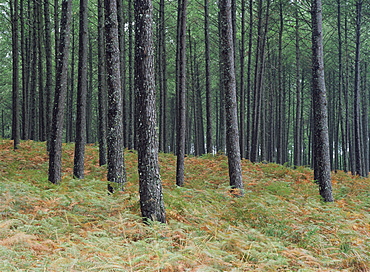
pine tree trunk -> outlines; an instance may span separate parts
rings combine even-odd
[[[178,65],[177,72],[177,87],[178,87],[176,91],[178,99],[177,122],[177,151],[176,153],[177,157],[176,180],[176,184],[179,186],[183,186],[184,182],[184,166],[185,148],[186,126],[186,16],[187,0],[178,0],[178,22],[177,45],[177,56],[178,60],[177,65]]]
[[[168,123],[167,116],[167,76],[166,43],[166,36],[165,13],[165,4],[164,0],[160,0],[159,17],[159,40],[158,44],[159,48],[159,72],[158,70],[159,76],[159,81],[160,103],[160,112],[159,114],[160,118],[159,123],[160,133],[159,138],[160,146],[160,150],[164,152],[168,152],[168,146],[169,144],[167,138],[167,121]]]
[[[52,68],[52,55],[51,30],[50,13],[50,9],[49,0],[44,0],[44,13],[45,35],[45,54],[46,64],[45,62],[46,70],[46,79],[45,83],[46,101],[46,131],[45,130],[46,135],[46,139],[49,140],[50,136],[50,131],[52,119],[52,98],[53,94],[52,90],[53,82],[52,75],[53,77]],[[49,146],[48,149],[49,151]]]
[[[124,163],[123,144],[122,111],[122,94],[120,72],[120,64],[119,49],[118,32],[117,9],[116,1],[105,0],[105,26],[106,48],[107,72],[108,102],[108,131],[107,135],[108,157],[108,171],[107,178],[109,183],[108,186],[108,191],[111,193],[118,189],[123,190],[123,185],[126,179]]]
[[[205,81],[206,103],[206,143],[207,147],[206,153],[213,153],[213,147],[212,124],[212,94],[211,87],[210,56],[210,48],[209,25],[209,0],[204,0],[204,13],[205,11],[204,20],[204,24],[205,46]]]
[[[107,100],[106,75],[106,71],[105,54],[104,50],[105,46],[104,39],[104,9],[103,0],[98,0],[98,111],[99,115],[98,122],[98,130],[99,152],[99,165],[101,166],[107,164],[107,116],[106,112],[107,108]]]
[[[123,1],[121,0],[117,0],[117,13],[118,27],[119,37],[120,59],[120,70],[121,78],[122,96],[123,118],[123,135],[126,135],[127,131],[127,121],[126,110],[127,106],[126,99],[126,62],[125,55],[126,51],[125,40],[125,31],[124,12]],[[127,146],[127,144],[124,136],[124,146]]]
[[[166,222],[162,191],[162,185],[159,172],[158,155],[158,142],[156,128],[156,107],[154,61],[154,56],[152,31],[153,17],[152,13],[153,8],[151,0],[135,0],[135,92],[137,127],[138,169],[139,175],[140,199],[140,203],[142,215],[145,221],[152,220],[164,223]]]
[[[314,131],[313,136],[314,172],[314,179],[319,185],[320,194],[327,203],[333,201],[331,181],[329,148],[328,127],[327,102],[324,75],[323,43],[322,26],[322,9],[321,0],[313,0],[312,4],[312,84],[313,114],[313,127]]]
[[[64,117],[65,95],[66,97],[67,87],[68,61],[70,41],[70,28],[72,9],[72,0],[62,0],[62,7],[60,36],[58,52],[58,63],[57,61],[55,96],[53,112],[53,118],[50,141],[49,164],[49,181],[55,184],[60,182],[61,178],[61,167],[62,145],[63,121]]]
[[[18,0],[10,0],[11,21],[12,31],[12,59],[13,65],[12,88],[12,138],[14,142],[14,149],[17,149],[20,142],[20,121],[19,98],[19,52],[18,29]]]
[[[355,172],[358,175],[364,176],[363,165],[363,153],[361,137],[361,123],[360,119],[361,114],[360,105],[361,98],[360,87],[361,83],[360,60],[361,38],[361,31],[362,9],[362,0],[358,0],[356,3],[356,39],[355,60],[354,95],[354,128],[355,162],[356,165]]]
[[[133,149],[134,147],[134,105],[135,101],[134,100],[134,93],[133,88],[134,90],[133,73],[134,68],[133,65],[133,49],[134,51],[133,45],[134,39],[133,34],[132,13],[133,7],[132,0],[128,0],[128,20],[129,24],[128,29],[128,44],[129,42],[128,49],[128,102],[129,104],[127,114],[128,123],[127,130],[127,149]]]
[[[301,103],[301,82],[300,51],[300,42],[299,29],[298,6],[296,6],[295,16],[296,16],[295,42],[296,56],[296,108],[295,121],[294,144],[294,166],[301,166],[301,159],[302,155],[301,154],[302,150],[301,143],[302,143],[301,136],[301,108],[302,108]]]
[[[245,0],[242,0],[241,21],[241,34],[240,57],[240,99],[239,122],[239,126],[240,130],[239,131],[240,135],[239,139],[240,143],[240,149],[241,157],[245,159],[245,109],[246,111],[245,102],[246,98],[245,89],[245,82],[244,78],[245,76],[245,53],[244,55],[245,47]]]
[[[220,14],[220,24],[221,28],[220,30],[222,66],[222,71],[223,87],[225,98],[226,128],[226,142],[229,170],[230,188],[237,190],[232,193],[242,196],[244,194],[243,189],[242,174],[241,170],[239,136],[237,116],[236,87],[234,56],[233,36],[232,25],[231,4],[231,0],[222,0],[219,2]]]
[[[77,101],[76,128],[75,148],[74,159],[74,165],[73,174],[75,178],[82,179],[84,178],[84,159],[85,155],[86,135],[86,123],[87,89],[87,74],[88,48],[88,0],[80,0],[79,29],[79,53],[78,76]]]

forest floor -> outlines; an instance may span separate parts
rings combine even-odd
[[[340,171],[333,174],[334,203],[323,203],[318,194],[318,186],[313,181],[313,171],[302,166],[295,169],[275,164],[253,164],[247,160],[242,161],[243,175],[245,186],[245,197],[236,198],[229,193],[227,159],[224,155],[195,157],[189,156],[185,159],[186,184],[182,188],[175,186],[175,156],[171,154],[160,154],[161,175],[164,187],[164,197],[168,224],[153,223],[149,225],[143,224],[140,215],[138,188],[137,157],[135,151],[125,151],[125,158],[128,180],[123,191],[107,196],[106,168],[98,166],[98,148],[93,145],[87,146],[85,180],[74,180],[72,176],[74,145],[70,144],[63,145],[63,179],[60,185],[53,185],[47,181],[48,159],[43,142],[22,141],[18,150],[12,151],[12,140],[0,140],[0,271],[237,271],[370,271],[370,179],[357,177]]]

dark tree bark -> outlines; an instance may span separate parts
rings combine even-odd
[[[45,36],[45,54],[46,64],[45,62],[46,70],[46,79],[45,83],[46,101],[46,132],[45,130],[46,135],[46,139],[49,140],[50,136],[50,131],[52,120],[52,98],[53,94],[52,90],[53,82],[52,75],[53,77],[52,68],[52,54],[51,33],[50,10],[49,0],[44,0],[44,14]],[[50,141],[47,142],[50,143]],[[48,148],[49,151],[49,145]]]
[[[66,142],[70,142],[74,141],[74,125],[73,127],[75,115],[74,114],[74,108],[75,78],[75,58],[76,60],[75,53],[76,48],[75,43],[76,38],[75,31],[75,21],[73,17],[72,16],[71,29],[71,62],[69,71],[68,82],[68,86],[66,102],[66,106],[68,110],[66,112]]]
[[[125,57],[126,53],[125,38],[125,31],[124,10],[123,1],[121,0],[117,0],[117,11],[118,29],[119,37],[120,59],[120,68],[121,80],[122,96],[123,118],[123,135],[127,135],[127,118],[126,111],[127,107],[126,98],[126,61]],[[127,143],[124,139],[124,146],[127,146]]]
[[[107,135],[108,157],[108,173],[107,178],[109,183],[108,186],[108,192],[113,193],[115,189],[123,190],[123,185],[126,180],[125,170],[124,166],[123,141],[122,114],[122,95],[120,73],[119,43],[118,38],[117,4],[116,1],[105,0],[105,26],[106,48],[108,100],[108,131]]]
[[[14,142],[13,149],[17,149],[20,142],[20,120],[19,97],[19,51],[18,28],[18,22],[19,18],[18,14],[18,0],[10,0],[11,23],[12,33],[12,60],[13,64],[12,87],[12,138]]]
[[[153,21],[152,16],[153,8],[151,0],[135,0],[135,89],[137,138],[139,183],[140,189],[140,203],[142,215],[145,221],[151,220],[166,223],[162,191],[162,185],[159,172],[158,155],[158,141],[156,131],[156,108],[154,62],[154,56],[152,30]]]
[[[98,0],[98,63],[98,110],[99,114],[98,123],[98,130],[99,152],[99,165],[101,166],[107,164],[107,121],[106,123],[107,116],[106,111],[107,107],[106,86],[106,71],[105,54],[104,50],[105,46],[104,39],[104,5],[103,0]]]
[[[261,120],[262,108],[263,86],[264,77],[265,55],[265,48],[268,26],[270,0],[267,0],[265,19],[263,23],[262,13],[263,15],[263,0],[258,0],[258,31],[256,59],[255,67],[254,90],[253,120],[253,125],[251,141],[251,151],[250,158],[253,163],[259,161],[259,152],[261,145],[260,135],[261,133]]]
[[[134,86],[133,75],[134,71],[133,58],[133,50],[134,50],[133,46],[134,40],[133,29],[134,27],[132,23],[133,21],[132,15],[133,5],[133,0],[128,0],[128,20],[129,24],[128,29],[128,68],[128,100],[127,98],[128,103],[127,116],[126,114],[128,120],[126,132],[127,134],[127,149],[134,149],[134,137],[135,139],[134,132],[134,110]]]
[[[44,53],[42,47],[43,27],[41,6],[38,2],[35,9],[36,14],[37,36],[37,43],[38,65],[38,121],[38,135],[37,140],[44,141],[46,140],[46,131],[45,127],[46,123],[45,106],[45,100],[44,77],[44,59],[43,61]]]
[[[38,129],[37,122],[37,105],[36,107],[37,99],[37,78],[38,74],[37,65],[38,54],[37,37],[37,0],[28,1],[33,4],[31,13],[31,6],[29,12],[30,12],[32,20],[29,32],[30,32],[30,49],[31,53],[30,70],[30,90],[29,111],[30,115],[29,124],[29,134],[31,140],[37,140],[37,133]]]
[[[22,79],[22,131],[21,135],[22,139],[28,139],[28,135],[29,129],[28,127],[29,123],[29,115],[28,111],[29,103],[29,87],[28,89],[29,83],[29,59],[28,40],[26,36],[26,31],[25,26],[26,18],[25,12],[24,1],[20,1],[20,23],[21,31],[20,29],[21,35],[21,47]]]
[[[236,89],[235,70],[234,62],[232,22],[231,9],[231,0],[222,0],[219,2],[220,12],[220,24],[221,28],[220,30],[222,66],[221,68],[223,73],[222,80],[223,87],[225,98],[226,128],[226,144],[228,160],[229,170],[230,185],[232,189],[236,189],[235,194],[238,195],[243,195],[243,184],[242,179],[239,137],[237,114]]]
[[[209,25],[209,0],[205,0],[204,4],[205,12],[204,18],[205,18],[204,24],[205,38],[205,76],[206,108],[206,137],[207,153],[213,153],[213,148],[212,125],[212,100],[211,83],[210,60],[210,48]]]
[[[361,114],[360,106],[361,96],[361,89],[360,91],[361,83],[360,60],[361,38],[361,31],[362,9],[362,0],[358,0],[356,3],[356,38],[355,61],[355,65],[354,98],[354,128],[355,162],[355,173],[361,176],[365,176],[363,166],[363,154],[361,136],[361,120],[360,122]]]
[[[367,63],[364,63],[364,67],[363,80],[362,97],[364,97],[362,104],[362,128],[363,150],[363,155],[364,161],[363,159],[364,170],[363,172],[365,177],[367,177],[369,172],[369,122],[368,112],[369,106],[369,94],[367,82],[367,74],[368,70],[367,67]]]
[[[74,165],[73,174],[75,178],[82,179],[84,178],[84,159],[85,155],[86,135],[86,123],[87,89],[87,74],[88,48],[88,0],[80,0],[79,27],[79,53],[78,76],[77,101],[76,128],[75,148],[74,159]]]
[[[302,155],[301,154],[302,150],[301,143],[302,143],[301,138],[301,100],[301,81],[300,48],[299,24],[298,11],[299,7],[296,4],[295,11],[296,22],[295,36],[295,40],[296,62],[296,108],[295,121],[294,144],[294,166],[301,166],[301,159]]]
[[[339,106],[340,116],[339,114],[342,139],[341,138],[342,144],[342,168],[346,173],[348,170],[348,143],[347,138],[348,136],[346,132],[347,131],[346,126],[345,118],[346,114],[345,110],[343,89],[344,85],[343,68],[342,38],[341,21],[341,1],[337,0],[337,13],[338,11],[337,20],[338,42],[338,84],[339,102]]]
[[[55,47],[56,49],[59,48],[59,34],[60,36],[59,29],[59,0],[54,0],[54,37]],[[58,50],[55,50],[55,63],[59,62],[58,61]]]
[[[247,84],[246,90],[247,102],[247,110],[246,131],[246,141],[245,146],[246,144],[245,158],[250,159],[250,154],[251,146],[250,148],[251,136],[251,132],[250,134],[251,128],[251,69],[252,57],[253,35],[253,0],[249,0],[249,32],[248,47],[248,51],[247,56],[248,54],[247,71],[247,80],[246,78]]]
[[[184,166],[185,148],[186,126],[186,18],[187,0],[178,0],[178,22],[177,45],[177,91],[176,89],[177,97],[177,141],[177,150],[176,154],[177,158],[176,177],[176,184],[179,186],[183,186],[184,182]]]
[[[165,13],[165,0],[160,0],[159,15],[159,45],[158,43],[159,49],[159,72],[158,70],[159,76],[160,106],[160,110],[159,117],[160,115],[159,126],[160,131],[159,142],[161,151],[168,152],[168,146],[169,144],[167,139],[168,135],[167,130],[168,132],[167,124],[168,126],[167,109],[167,76],[166,43],[166,36]]]
[[[240,149],[241,157],[245,159],[245,109],[246,111],[245,103],[246,99],[245,84],[245,48],[245,0],[242,0],[241,7],[241,33],[240,56],[240,99],[239,122],[239,131],[240,135],[239,139],[240,143]]]
[[[50,141],[49,164],[49,175],[48,179],[53,183],[59,183],[61,179],[61,166],[62,144],[63,123],[64,115],[65,98],[67,90],[68,59],[70,42],[70,28],[72,5],[72,0],[62,0],[62,7],[60,36],[58,52],[58,58],[56,74],[56,81],[55,96],[53,112],[53,118]]]
[[[89,144],[96,142],[95,132],[94,134],[93,132],[93,128],[92,128],[94,116],[93,118],[93,100],[94,78],[94,72],[93,53],[94,49],[93,48],[93,42],[94,42],[92,38],[88,38],[88,63],[89,69],[88,67],[87,84],[86,105],[86,142]]]
[[[312,88],[313,112],[313,145],[314,167],[314,179],[319,185],[319,191],[325,202],[333,202],[331,179],[331,173],[329,149],[328,128],[327,101],[324,74],[323,43],[322,24],[322,7],[321,0],[313,0],[312,3],[312,70]]]

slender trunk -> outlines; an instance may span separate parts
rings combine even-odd
[[[354,128],[355,162],[356,165],[355,172],[358,175],[364,176],[363,169],[363,153],[361,139],[361,126],[360,117],[361,113],[360,106],[361,97],[360,90],[361,81],[360,64],[360,59],[361,37],[361,31],[362,9],[362,0],[358,0],[356,3],[356,10],[357,14],[356,19],[356,40],[355,59],[354,94]]]
[[[206,135],[207,153],[213,153],[212,127],[212,94],[211,87],[210,56],[210,48],[209,25],[209,0],[205,0],[204,3],[205,13],[204,17],[205,19],[204,23],[205,39],[205,77],[206,107]]]
[[[177,88],[176,92],[178,97],[177,114],[177,152],[176,183],[179,186],[183,186],[184,182],[184,162],[185,152],[186,118],[186,18],[187,0],[178,0],[178,14],[177,53],[178,62],[177,63]]]
[[[103,0],[98,0],[98,110],[99,114],[98,123],[98,130],[99,152],[99,165],[101,166],[107,164],[107,121],[106,123],[107,116],[106,112],[107,108],[106,70],[105,61],[105,54],[104,50],[105,46],[104,39],[104,5]]]
[[[10,0],[11,19],[12,37],[12,57],[13,65],[12,88],[12,138],[14,142],[14,149],[17,149],[20,142],[20,127],[19,92],[19,57],[18,24],[19,19],[18,14],[18,0]]]
[[[221,52],[222,61],[220,62],[223,64],[221,68],[223,73],[223,86],[225,98],[226,128],[227,126],[226,135],[226,143],[228,160],[230,185],[232,189],[237,191],[232,192],[236,195],[242,196],[244,194],[243,189],[242,175],[241,171],[239,135],[237,117],[236,88],[236,80],[235,76],[233,36],[232,25],[231,4],[231,0],[221,0],[219,3],[220,12]]]
[[[249,0],[249,29],[248,50],[247,75],[247,88],[246,86],[247,92],[247,113],[246,134],[246,158],[250,160],[251,140],[251,102],[251,71],[252,57],[253,35],[253,0]]]
[[[294,145],[294,165],[296,166],[300,166],[301,164],[301,151],[302,151],[300,133],[301,129],[301,93],[301,89],[300,56],[300,47],[299,43],[300,39],[299,34],[299,27],[298,8],[298,4],[297,2],[296,11],[296,21],[295,38],[296,46],[295,44],[296,52],[296,117],[295,122]]]
[[[240,99],[239,122],[239,129],[240,135],[239,139],[240,143],[240,149],[241,157],[244,158],[245,156],[245,102],[246,98],[245,91],[245,82],[244,78],[245,70],[244,65],[245,67],[245,52],[244,54],[245,48],[245,0],[242,0],[242,7],[241,14],[242,12],[241,25],[241,34],[240,57]]]
[[[46,139],[49,140],[50,136],[50,131],[52,119],[52,109],[51,104],[53,94],[52,89],[53,82],[52,77],[53,76],[52,69],[52,59],[51,34],[50,11],[49,0],[44,0],[44,13],[45,35],[45,41],[44,46],[45,44],[46,74],[45,90],[46,94],[46,132],[45,130],[46,135]],[[48,149],[49,151],[49,146]]]
[[[159,119],[160,135],[159,139],[160,143],[160,150],[164,152],[168,152],[168,149],[167,132],[167,74],[166,46],[166,37],[165,14],[165,4],[164,0],[160,0],[159,21],[159,75],[160,81],[159,79],[160,99],[160,121]]]
[[[107,136],[108,156],[108,171],[107,178],[109,183],[108,186],[108,191],[112,194],[116,189],[123,190],[123,185],[126,180],[125,169],[124,165],[123,142],[122,115],[122,94],[120,74],[120,66],[119,49],[118,32],[117,9],[116,1],[105,0],[105,26],[106,48],[107,81],[108,93],[108,132]]]
[[[79,53],[78,76],[77,101],[76,128],[75,148],[74,159],[74,165],[73,174],[75,178],[82,179],[84,178],[84,159],[85,155],[86,135],[86,116],[87,79],[88,43],[88,0],[80,0],[80,15],[79,42]]]
[[[55,100],[54,101],[53,118],[50,141],[49,164],[49,180],[53,183],[59,183],[61,179],[61,166],[62,144],[63,121],[64,117],[65,95],[66,97],[67,87],[68,61],[70,40],[70,26],[72,10],[72,0],[62,0],[62,8],[60,36],[58,52],[58,58],[56,74]]]
[[[127,106],[126,99],[126,64],[125,55],[126,51],[125,46],[125,31],[124,12],[123,1],[121,0],[117,0],[117,11],[118,29],[119,37],[120,59],[120,68],[121,80],[122,96],[123,118],[123,135],[127,135],[127,119],[126,110]],[[127,143],[124,137],[124,146],[127,146]]]
[[[313,113],[314,129],[313,138],[314,170],[314,178],[319,185],[320,194],[326,202],[333,202],[331,181],[329,148],[328,127],[327,104],[325,83],[324,76],[323,42],[322,27],[322,9],[321,0],[313,0],[312,11],[312,81],[312,96],[314,109]]]

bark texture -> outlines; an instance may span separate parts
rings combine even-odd
[[[176,180],[176,184],[179,186],[183,186],[184,182],[184,168],[185,146],[186,124],[186,16],[187,0],[178,0],[178,31],[177,42],[178,40],[177,49],[177,108],[178,106],[177,115],[177,151],[176,153],[177,157]]]
[[[122,106],[122,95],[120,73],[120,62],[119,49],[118,32],[117,9],[117,5],[116,1],[105,0],[105,26],[106,48],[107,81],[108,95],[108,126],[107,139],[108,171],[107,178],[109,182],[108,187],[109,192],[111,193],[116,189],[123,190],[123,184],[126,179],[125,174],[123,148]]]
[[[314,179],[319,185],[319,191],[325,202],[329,202],[333,201],[331,180],[331,172],[329,148],[328,127],[327,99],[324,76],[323,44],[322,23],[322,7],[321,0],[313,0],[312,5],[312,83],[313,117],[313,145],[314,167]]]
[[[235,194],[243,195],[243,187],[240,157],[239,135],[237,119],[236,86],[233,45],[231,6],[231,0],[220,0],[219,4],[220,8],[221,46],[222,81],[225,101],[226,125],[226,144],[228,160],[229,170],[230,185],[232,189],[239,189]]]
[[[58,56],[56,75],[56,81],[55,96],[53,112],[53,117],[50,141],[49,164],[49,175],[48,179],[53,183],[59,183],[61,179],[61,166],[62,144],[63,123],[64,115],[65,98],[67,91],[68,58],[69,57],[70,37],[70,29],[72,9],[72,0],[64,0],[62,3],[62,9],[60,35],[58,52]]]
[[[154,56],[152,30],[153,21],[152,16],[153,8],[151,0],[135,0],[135,56],[135,90],[136,112],[136,124],[137,134],[136,143],[138,151],[138,164],[141,212],[144,220],[149,220],[158,221],[164,223],[166,222],[162,191],[162,185],[159,172],[158,155],[158,140],[156,130],[156,107],[154,61]]]
[[[86,134],[86,126],[87,84],[87,73],[88,47],[88,0],[80,0],[80,18],[79,41],[79,53],[78,76],[77,103],[76,128],[75,148],[74,159],[74,167],[73,171],[74,177],[81,179],[84,178],[84,158],[85,154]]]

